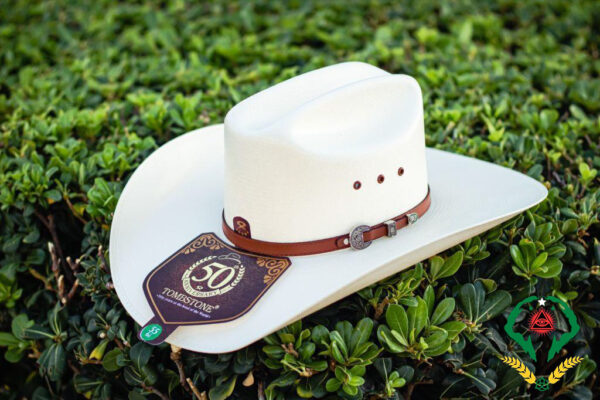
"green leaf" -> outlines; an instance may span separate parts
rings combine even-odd
[[[586,184],[590,182],[595,178],[597,174],[597,170],[595,169],[590,169],[589,165],[587,163],[581,162],[578,166],[582,179],[583,183]]]
[[[10,346],[17,346],[20,342],[13,334],[6,332],[0,332],[0,346],[5,346],[3,347]]]
[[[26,235],[23,239],[23,243],[30,244],[35,243],[40,237],[40,231],[37,229],[33,229],[31,232]]]
[[[353,366],[349,371],[350,375],[357,376],[361,376],[365,375],[366,371],[366,367],[362,365],[355,365],[357,366]]]
[[[73,385],[76,391],[82,394],[91,391],[93,391],[99,387],[103,384],[103,379],[94,379],[87,377],[82,374],[79,374],[74,377],[73,381]]]
[[[26,328],[23,333],[25,338],[34,339],[50,339],[54,338],[54,335],[45,329],[38,325],[33,325],[29,328]]]
[[[399,388],[403,387],[406,383],[406,380],[403,378],[399,377],[391,380],[391,386],[394,388]]]
[[[149,345],[142,342],[139,342],[132,346],[129,352],[129,356],[131,360],[137,369],[140,370],[147,365],[152,354],[153,347]]]
[[[524,258],[525,264],[529,270],[536,256],[536,245],[531,241],[527,239],[521,239],[519,243],[519,247]]]
[[[561,229],[561,233],[565,235],[576,233],[578,229],[578,224],[577,219],[572,218],[563,222]]]
[[[308,361],[315,352],[316,348],[316,345],[312,342],[306,342],[302,344],[298,350],[299,355],[300,359]]]
[[[437,357],[450,351],[451,347],[451,342],[447,339],[435,346],[432,346],[428,348],[424,351],[424,354],[428,357]]]
[[[530,278],[526,273],[521,270],[515,265],[511,268],[515,275],[518,276],[529,279]]]
[[[34,321],[28,319],[27,314],[20,314],[13,318],[11,325],[12,332],[17,338],[21,339],[25,339],[26,330],[34,325]]]
[[[541,127],[544,131],[548,131],[555,124],[559,117],[558,113],[556,110],[552,109],[545,109],[541,111],[540,116],[540,123]]]
[[[388,357],[384,357],[386,358],[379,358],[374,361],[373,364],[379,375],[382,379],[387,380],[391,372],[392,366],[392,359]]]
[[[351,343],[351,339],[353,330],[352,323],[351,325],[349,321],[339,321],[336,325],[335,327],[337,332],[338,332],[341,337],[341,342],[344,343],[347,348],[348,348],[346,352],[349,352],[349,347]]]
[[[486,395],[496,388],[496,383],[492,379],[488,378],[482,370],[478,369],[474,374],[467,374],[473,383],[481,393],[486,394]]]
[[[102,364],[105,370],[112,372],[119,370],[122,367],[118,364],[117,360],[119,356],[122,356],[123,352],[118,348],[114,348],[105,354],[102,360]]]
[[[393,353],[399,353],[405,351],[406,347],[401,344],[392,334],[392,332],[396,332],[399,336],[399,333],[395,331],[391,331],[388,327],[384,325],[380,325],[377,332],[379,341],[389,349]]]
[[[228,398],[233,393],[236,383],[237,375],[233,376],[221,384],[214,387],[209,390],[209,400],[224,400]]]
[[[336,392],[341,386],[341,382],[335,378],[330,378],[326,383],[326,390],[329,392]]]
[[[511,256],[517,267],[521,269],[523,271],[527,271],[527,266],[525,260],[521,251],[517,245],[511,245],[510,248],[510,252]]]
[[[335,367],[334,372],[335,376],[339,381],[344,382],[349,378],[348,374],[345,368],[339,365]]]
[[[17,235],[14,235],[4,240],[4,242],[2,246],[2,251],[5,253],[13,253],[18,249],[19,245],[21,242],[21,236]]]
[[[402,306],[395,304],[393,304],[388,306],[385,317],[386,318],[386,322],[389,328],[396,331],[406,338],[408,338],[409,327],[407,314]]]
[[[477,281],[481,282],[485,288],[486,292],[488,293],[492,292],[496,290],[498,285],[497,284],[493,279],[479,278],[478,277]]]
[[[419,334],[428,323],[428,312],[427,305],[424,300],[419,297],[417,299],[418,303],[416,307],[409,307],[407,312],[408,324],[408,328],[409,332],[414,330],[416,336],[420,335]]]
[[[280,339],[283,344],[289,344],[294,343],[295,339],[294,335],[290,333],[280,332],[278,335]]]
[[[430,269],[431,280],[433,281],[437,280],[438,277],[441,269],[444,264],[444,259],[439,256],[435,256],[429,259]]]
[[[578,383],[582,382],[588,378],[596,369],[596,363],[593,359],[585,358],[577,367],[574,374],[573,381]]]
[[[340,349],[339,346],[338,342],[332,342],[331,345],[331,353],[333,358],[339,363],[343,364],[346,362],[346,358]]]
[[[423,298],[427,305],[428,313],[429,317],[432,314],[435,301],[435,295],[433,287],[430,284],[425,290]]]
[[[369,338],[371,334],[373,327],[373,321],[369,318],[363,318],[358,322],[354,331],[352,334],[350,349],[351,353],[360,345],[366,342]]]
[[[9,347],[6,351],[4,355],[5,359],[9,362],[12,363],[16,363],[20,361],[23,357],[24,353],[24,349],[17,347]]]
[[[478,321],[482,322],[487,321],[496,316],[505,310],[512,303],[512,298],[509,292],[502,290],[497,290],[489,295],[486,299],[480,312]]]
[[[351,396],[353,396],[357,395],[358,391],[358,388],[349,384],[343,384],[342,386],[342,390],[346,393]]]
[[[348,384],[352,385],[353,386],[362,386],[365,382],[364,378],[363,378],[359,376],[351,376],[348,382]]]
[[[330,334],[330,338],[331,342],[336,344],[338,348],[343,355],[345,359],[348,355],[348,349],[346,343],[340,333],[336,330],[337,331],[331,331]]]
[[[466,328],[466,324],[464,322],[458,321],[448,321],[441,325],[440,328],[441,328],[448,332],[448,338],[449,340],[453,340]]]
[[[327,328],[322,325],[318,325],[313,328],[311,336],[312,336],[312,339],[315,343],[320,344],[326,341],[329,337],[329,332]]]
[[[47,376],[52,381],[58,381],[63,375],[66,365],[66,353],[61,343],[52,343],[42,354],[39,359],[40,369],[41,373]]]
[[[267,354],[269,357],[278,358],[282,358],[285,353],[285,351],[281,346],[277,345],[267,345],[262,348],[263,352]]]
[[[464,255],[462,251],[458,251],[451,256],[446,259],[437,277],[439,279],[451,276],[455,274],[458,270],[462,264]]]
[[[128,394],[128,400],[146,400],[146,397],[143,395],[134,390],[131,390]]]
[[[58,190],[54,189],[53,189],[45,192],[45,197],[53,202],[57,202],[62,200],[62,195]]]
[[[434,348],[439,346],[445,342],[448,337],[448,332],[444,330],[436,330],[430,335],[425,338],[425,341],[430,348]]]
[[[311,399],[315,397],[313,393],[313,388],[309,386],[307,381],[301,383],[296,386],[296,392],[300,398],[302,398]]]
[[[462,305],[462,308],[465,313],[467,318],[471,321],[475,321],[479,311],[476,298],[477,298],[476,290],[474,284],[468,283],[461,286],[459,293],[459,298]]]
[[[545,271],[539,271],[535,273],[535,275],[545,279],[556,277],[561,273],[563,265],[559,259],[555,257],[551,257],[546,260],[544,267]]]
[[[532,263],[531,268],[531,270],[535,273],[543,266],[546,261],[548,257],[548,255],[546,252],[542,252],[536,257]]]
[[[454,298],[449,297],[444,299],[438,304],[433,313],[431,320],[431,325],[439,325],[445,321],[451,316],[454,311],[455,307],[455,302]]]
[[[285,372],[273,380],[268,386],[268,388],[272,389],[276,387],[287,387],[293,384],[296,379],[296,375],[295,373],[290,371],[291,372]]]
[[[401,334],[398,332],[394,330],[390,330],[389,333],[397,342],[403,346],[408,347],[410,344],[408,342],[407,338],[406,338]]]

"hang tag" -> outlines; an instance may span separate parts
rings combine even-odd
[[[143,290],[155,316],[144,325],[139,333],[139,338],[148,343],[156,345],[164,342],[178,326],[220,323],[236,319],[248,312],[269,288],[286,270],[292,264],[288,258],[264,256],[239,250],[225,243],[213,233],[203,233],[175,253],[148,274],[143,283]]]

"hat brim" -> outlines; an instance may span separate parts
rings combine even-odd
[[[547,190],[541,183],[521,173],[483,161],[433,149],[427,149],[428,174],[432,201],[430,209],[418,222],[399,231],[396,237],[379,239],[363,251],[348,249],[324,254],[291,258],[292,265],[248,313],[238,319],[225,323],[179,327],[167,338],[169,343],[192,351],[208,353],[223,353],[240,349],[293,322],[363,288],[493,227],[540,202],[547,196]],[[163,145],[145,160],[130,178],[121,195],[113,217],[110,238],[110,258],[112,278],[119,298],[127,311],[142,326],[154,316],[142,290],[143,281],[147,274],[171,254],[200,233],[213,232],[225,240],[221,230],[221,216],[223,205],[224,134],[222,125],[215,125],[187,133]]]

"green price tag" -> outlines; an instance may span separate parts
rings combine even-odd
[[[140,334],[140,338],[145,341],[151,341],[155,339],[160,336],[163,330],[162,326],[158,324],[149,324],[143,328]]]

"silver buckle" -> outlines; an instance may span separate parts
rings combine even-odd
[[[361,250],[366,248],[370,246],[372,242],[370,241],[365,241],[363,235],[364,232],[368,232],[371,228],[366,225],[359,225],[351,230],[349,237],[349,243],[352,248],[356,250]]]
[[[411,225],[417,222],[418,218],[419,217],[417,213],[411,213],[407,214],[408,225]]]
[[[387,235],[388,237],[392,237],[396,235],[397,233],[396,221],[392,220],[389,220],[384,222],[387,228]]]

